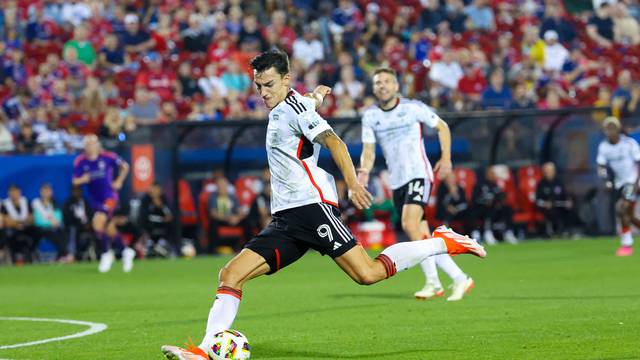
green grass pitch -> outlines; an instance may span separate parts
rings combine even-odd
[[[476,287],[462,302],[448,303],[443,299],[416,302],[411,296],[423,283],[421,271],[412,269],[384,282],[368,287],[356,285],[328,258],[311,253],[274,276],[258,278],[247,285],[234,327],[246,334],[252,345],[252,359],[609,359],[640,359],[640,253],[624,259],[613,256],[617,241],[601,238],[592,240],[529,242],[515,246],[503,245],[488,248],[489,255],[485,261],[469,256],[456,257],[457,262],[476,280]],[[190,337],[199,342],[215,290],[218,270],[228,257],[203,257],[188,261],[157,260],[139,262],[131,275],[122,273],[119,262],[106,276],[97,273],[97,264],[47,265],[0,269],[0,317],[35,317],[78,320],[105,323],[110,327],[104,332],[81,338],[16,349],[0,350],[0,359],[134,359],[162,359],[159,349],[162,344],[182,345]],[[86,327],[65,324],[0,321],[0,346],[66,335],[81,331]],[[443,283],[451,282],[442,273]]]

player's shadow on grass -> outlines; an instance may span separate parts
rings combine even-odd
[[[600,296],[596,295],[580,296],[564,296],[560,295],[556,296],[491,296],[490,299],[497,300],[511,300],[515,301],[530,300],[537,300],[541,301],[550,300],[588,300],[611,299],[617,299],[615,298],[624,299],[630,299],[640,298],[640,295],[610,295],[604,294]]]
[[[387,356],[396,358],[401,355],[420,354],[448,351],[448,349],[431,349],[427,350],[421,349],[406,350],[402,351],[378,352],[363,354],[355,354],[351,355],[327,353],[311,351],[296,351],[289,348],[279,348],[273,344],[261,343],[255,346],[255,348],[259,348],[261,352],[269,353],[274,355],[262,355],[256,354],[260,359],[281,358],[292,358],[299,359],[310,358],[333,359],[370,359],[379,358]]]
[[[400,299],[404,300],[408,299],[412,299],[414,298],[405,294],[397,293],[378,293],[380,294],[372,293],[347,293],[345,294],[337,294],[329,295],[327,296],[335,299],[356,298],[367,298],[388,299],[386,300],[393,299]]]

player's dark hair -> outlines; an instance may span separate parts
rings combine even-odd
[[[380,67],[382,68],[378,68],[374,71],[373,76],[383,73],[385,73],[389,74],[393,76],[397,79],[397,73],[394,69],[386,67]]]
[[[286,75],[289,71],[289,60],[287,54],[279,50],[273,49],[262,53],[258,55],[251,60],[250,64],[255,71],[259,73],[267,70],[272,67],[282,76]]]

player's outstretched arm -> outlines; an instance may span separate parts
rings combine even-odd
[[[315,88],[313,92],[304,94],[305,97],[308,97],[314,99],[316,103],[315,108],[316,110],[320,108],[326,95],[330,94],[331,90],[331,88],[327,86],[323,85],[320,85]]]
[[[438,136],[441,148],[441,156],[440,160],[436,164],[434,170],[442,178],[446,177],[450,173],[452,169],[451,154],[451,133],[449,128],[447,124],[443,119],[439,119],[436,128],[438,132]]]
[[[75,186],[83,185],[89,182],[90,181],[90,177],[89,173],[85,173],[81,176],[72,178],[72,184]]]
[[[372,196],[357,180],[355,169],[347,148],[343,141],[331,130],[326,130],[315,137],[314,141],[329,149],[336,164],[341,172],[349,190],[350,199],[358,209],[370,208],[371,204]]]
[[[368,185],[369,179],[369,175],[372,169],[375,162],[375,143],[363,143],[363,150],[360,159],[360,166],[357,170],[358,181],[364,186]]]

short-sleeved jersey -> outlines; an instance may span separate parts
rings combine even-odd
[[[637,162],[640,161],[640,147],[635,140],[625,135],[621,135],[620,139],[616,144],[612,144],[606,140],[602,141],[599,146],[596,161],[598,165],[610,167],[614,174],[614,185],[617,190],[626,184],[636,184],[638,180],[638,171]]]
[[[271,175],[272,198],[271,205],[272,213],[309,204],[324,202],[337,207],[338,199],[334,178],[317,165],[321,146],[313,141],[317,135],[332,128],[315,110],[315,101],[300,95],[297,91],[291,90],[285,99],[270,111],[266,137],[266,147]]]
[[[362,116],[362,143],[379,143],[382,149],[390,175],[390,185],[393,190],[398,189],[413,179],[424,178],[434,181],[432,168],[427,158],[423,140],[422,123],[433,128],[437,126],[439,118],[428,106],[419,101],[399,98],[396,106],[388,110],[383,110],[377,106],[373,106],[365,110]]]
[[[74,161],[74,177],[80,177],[87,173],[91,176],[88,185],[88,192],[90,199],[93,204],[100,204],[108,199],[117,198],[117,193],[112,189],[112,184],[118,172],[119,167],[124,161],[115,153],[103,150],[95,160],[89,160],[85,154],[78,155]]]

